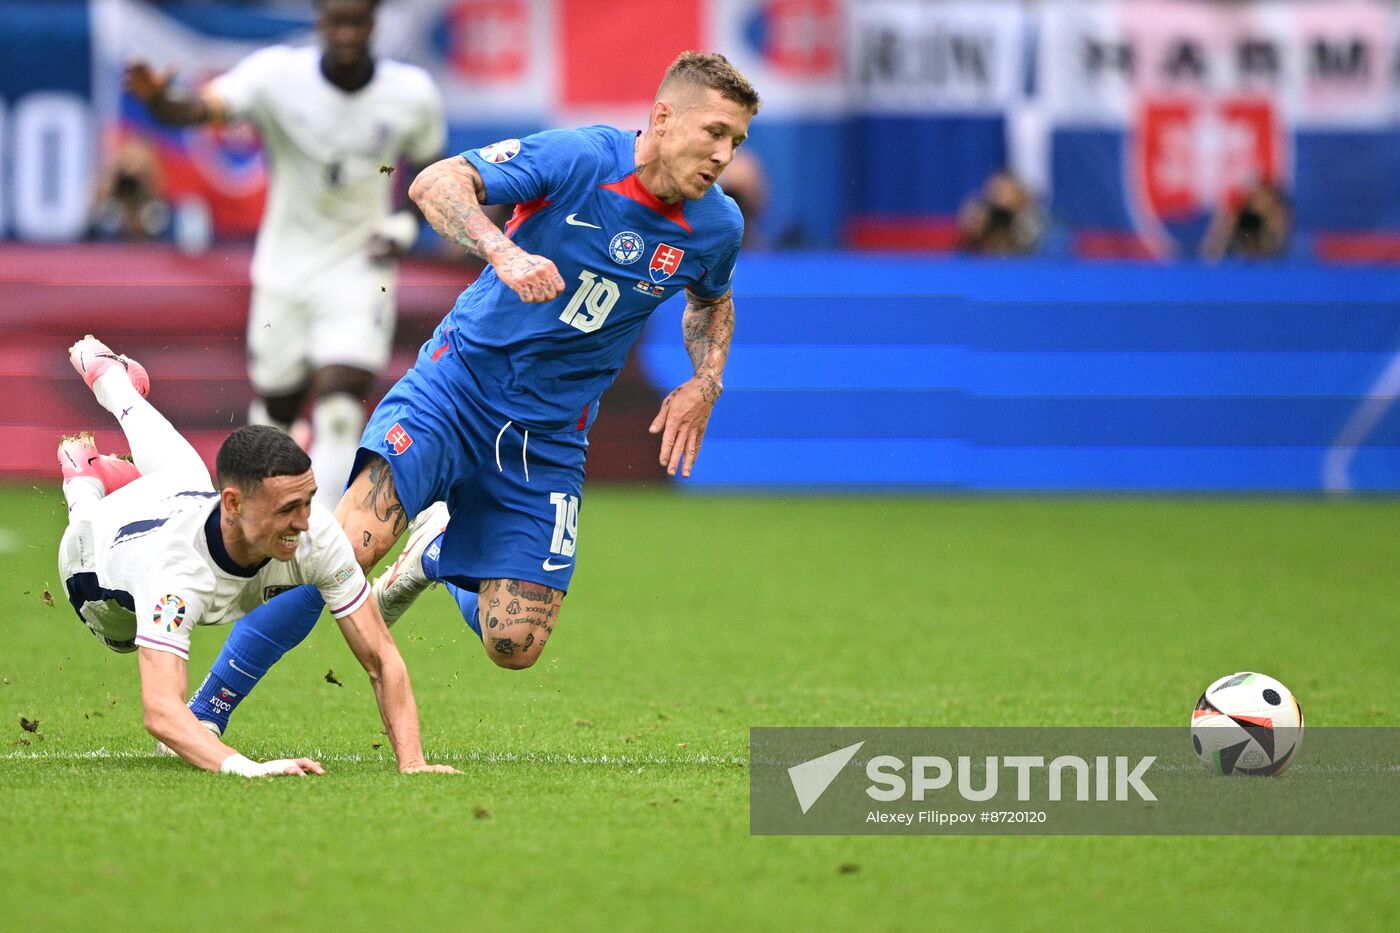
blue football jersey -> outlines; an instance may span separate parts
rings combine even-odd
[[[649,314],[663,301],[687,288],[700,297],[718,297],[728,292],[744,231],[738,206],[716,184],[700,200],[666,204],[647,191],[636,176],[634,154],[637,133],[604,126],[549,131],[463,153],[483,177],[488,203],[517,205],[505,232],[524,250],[553,260],[566,285],[561,296],[546,304],[526,304],[501,282],[491,267],[459,297],[444,324],[447,339],[463,358],[475,397],[523,426],[542,431],[563,430],[585,422],[591,406],[618,375]]]

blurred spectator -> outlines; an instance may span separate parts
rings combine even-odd
[[[149,141],[137,136],[126,136],[112,149],[100,171],[94,203],[91,238],[103,240],[148,240],[165,238],[170,231],[172,216],[170,205],[162,198],[162,177],[155,149]]]
[[[761,163],[752,151],[740,149],[735,154],[730,164],[725,168],[721,177],[721,186],[726,194],[734,200],[741,211],[745,224],[743,243],[744,248],[762,247],[761,236],[757,228],[759,219],[765,211],[769,196],[768,184]]]
[[[1042,221],[1034,198],[1026,187],[1008,171],[998,171],[987,179],[981,192],[965,201],[958,218],[960,248],[976,254],[1005,256],[1030,254],[1036,251],[1042,231]]]
[[[1237,207],[1224,206],[1216,215],[1204,238],[1201,249],[1202,257],[1208,260],[1218,260],[1227,256],[1258,259],[1283,257],[1287,252],[1292,225],[1291,209],[1285,195],[1277,185],[1265,182],[1259,184],[1249,192]]]

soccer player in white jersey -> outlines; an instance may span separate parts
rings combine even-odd
[[[112,650],[138,653],[144,722],[148,731],[187,762],[200,768],[249,776],[323,774],[321,765],[307,757],[255,763],[222,742],[218,734],[198,723],[184,702],[192,627],[233,622],[275,593],[301,583],[316,586],[372,681],[383,720],[402,772],[454,770],[424,762],[416,707],[407,671],[343,531],[330,513],[311,501],[317,485],[307,456],[286,434],[268,426],[248,426],[232,433],[219,450],[217,490],[198,454],[144,397],[150,384],[145,370],[89,335],[71,348],[70,359],[103,407],[116,417],[130,444],[134,464],[98,454],[91,434],[65,438],[58,450],[70,520],[60,548],[59,565],[69,599],[80,619]]]
[[[437,159],[446,141],[441,99],[427,71],[370,54],[375,0],[317,0],[323,48],[276,46],[257,51],[192,94],[171,89],[171,73],[157,74],[145,62],[132,62],[127,68],[127,86],[161,122],[172,125],[249,121],[260,131],[271,181],[252,263],[253,294],[248,326],[249,376],[257,397],[248,420],[289,430],[310,397],[313,440],[310,450],[323,504],[333,509],[347,482],[365,420],[364,401],[389,357],[393,332],[395,259],[417,239],[417,216],[407,211],[392,213],[393,169],[404,158],[412,171]]]

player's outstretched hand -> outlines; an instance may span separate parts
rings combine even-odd
[[[695,376],[677,388],[664,399],[658,414],[649,427],[650,434],[661,434],[659,464],[667,469],[668,475],[675,476],[679,468],[683,477],[689,477],[698,456],[711,412],[720,392],[719,384],[707,376]]]
[[[564,282],[554,263],[549,259],[514,248],[492,264],[503,283],[527,303],[540,303],[550,301],[564,292]]]
[[[314,760],[307,758],[273,760],[262,763],[263,772],[265,776],[305,776],[310,774],[324,775],[325,771],[321,764]]]
[[[124,72],[125,88],[144,103],[156,100],[164,96],[174,74],[173,69],[157,73],[147,62],[137,59],[128,63]]]
[[[429,773],[459,774],[463,773],[449,765],[439,765],[423,763],[421,764],[411,765],[401,768],[400,772],[404,774]]]

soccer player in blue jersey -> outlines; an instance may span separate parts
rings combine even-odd
[[[496,665],[520,670],[537,662],[552,632],[578,558],[578,521],[588,435],[603,391],[614,381],[650,313],[671,295],[686,293],[682,331],[696,374],[667,396],[649,429],[660,436],[660,461],[671,475],[690,476],[721,386],[735,320],[730,284],[744,231],[740,211],[715,183],[745,138],[760,101],[750,82],[721,55],[685,52],[668,68],[642,133],[597,126],[507,140],[430,165],[415,179],[409,193],[438,233],[490,263],[423,346],[415,365],[385,396],[368,423],[347,491],[335,512],[366,569],[381,559],[416,518],[402,556],[373,587],[387,621],[393,622],[432,581],[444,581]],[[191,705],[197,717],[223,727],[231,710],[272,663],[309,631],[322,609],[314,589],[302,586],[243,618]],[[483,214],[481,204],[516,204],[504,233]]]

